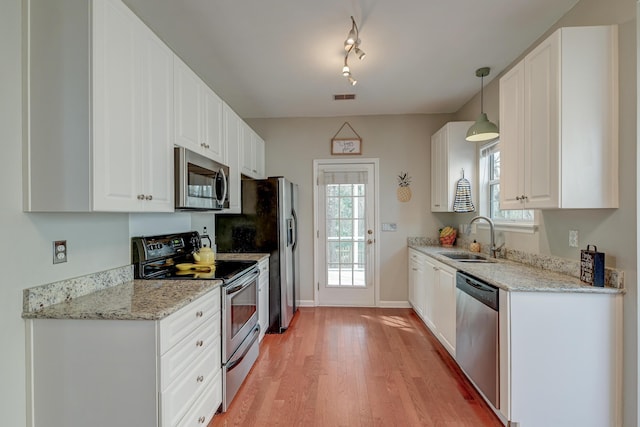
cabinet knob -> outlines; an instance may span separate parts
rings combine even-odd
[[[145,195],[145,200],[149,201],[153,199],[153,196],[151,195],[147,195],[146,197]]]
[[[203,345],[203,340],[199,340],[196,342],[196,346],[198,347],[202,347]]]
[[[201,416],[198,420],[199,423],[203,424],[206,420],[207,419],[203,416]]]
[[[138,200],[144,200],[145,196],[143,194],[139,194],[137,197]]]
[[[203,382],[204,378],[201,374],[200,377],[199,375],[196,379],[196,381],[200,383]]]
[[[196,317],[202,317],[203,315],[203,311],[200,311],[196,312]]]

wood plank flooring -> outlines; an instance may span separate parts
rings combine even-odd
[[[300,308],[287,332],[280,335],[266,335],[262,343],[259,358],[227,412],[214,417],[208,427],[229,426],[463,426],[474,427],[503,425],[469,383],[447,352],[410,309],[345,308],[319,307],[315,308]]]

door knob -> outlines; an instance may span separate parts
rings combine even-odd
[[[373,240],[372,239],[368,239],[367,241],[367,245],[368,243],[369,245],[373,243]]]
[[[367,230],[367,234],[369,234],[369,235],[373,234],[373,230],[369,229]]]

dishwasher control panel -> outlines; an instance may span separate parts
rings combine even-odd
[[[459,272],[458,271],[456,281],[456,287],[494,310],[498,311],[498,303],[499,293],[497,288],[467,274]]]

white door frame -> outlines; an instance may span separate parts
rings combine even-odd
[[[374,168],[374,186],[377,193],[373,195],[374,199],[374,215],[373,228],[374,250],[373,282],[374,286],[374,305],[378,308],[380,301],[379,269],[380,257],[380,251],[378,247],[380,226],[379,203],[379,158],[349,158],[347,159],[313,159],[313,192],[314,240],[314,283],[313,287],[314,301],[315,306],[319,306],[319,295],[318,291],[319,285],[320,269],[325,267],[319,265],[319,240],[318,233],[319,227],[316,209],[318,205],[318,182],[319,178],[318,173],[319,166],[324,165],[351,164],[372,164]]]

